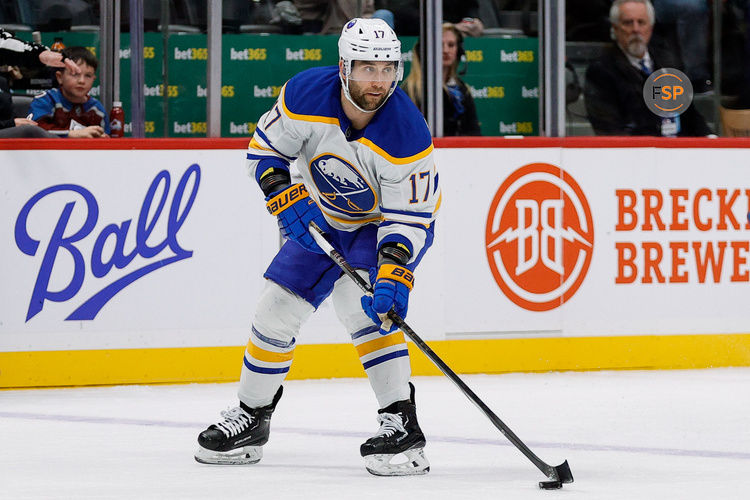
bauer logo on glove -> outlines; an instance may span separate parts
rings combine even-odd
[[[300,199],[309,196],[307,189],[301,182],[297,184],[294,184],[272,197],[267,203],[267,209],[271,215],[277,215],[281,212]]]
[[[385,278],[401,282],[411,290],[413,288],[414,280],[413,274],[407,268],[392,264],[384,264],[379,269],[377,279]]]

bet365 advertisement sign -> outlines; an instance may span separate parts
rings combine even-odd
[[[285,82],[300,71],[313,67],[338,64],[337,35],[305,36],[238,34],[229,34],[222,37],[222,106],[221,137],[240,137],[252,135],[260,116],[271,108]],[[538,59],[538,40],[534,38],[501,39],[495,38],[470,38],[465,41],[466,61],[459,67],[475,101],[482,134],[488,136],[511,135],[538,135],[539,96]],[[206,100],[207,96],[206,69],[208,54],[205,35],[174,33],[170,35],[168,53],[164,55],[161,33],[144,33],[144,91],[146,102],[145,137],[199,137],[207,135]],[[130,61],[129,34],[122,34],[120,55],[121,97],[126,114],[125,133],[130,134]],[[99,44],[96,34],[74,33],[46,33],[42,35],[42,42],[51,45],[55,37],[61,37],[66,45],[82,45],[97,53]],[[402,37],[402,46],[406,77],[410,69],[412,56],[411,51],[417,37]],[[166,55],[169,68],[169,81],[165,89],[162,77],[162,61]],[[98,80],[91,93],[95,97],[99,96]],[[30,34],[21,32],[20,37],[30,38]],[[166,91],[167,109],[163,109]]]

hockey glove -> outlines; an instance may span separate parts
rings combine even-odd
[[[386,330],[382,326],[388,312],[392,309],[403,319],[407,315],[409,293],[413,286],[414,278],[412,272],[405,267],[394,264],[384,263],[379,266],[376,275],[374,267],[370,271],[371,282],[374,282],[372,297],[364,296],[360,299],[364,311],[375,323],[381,327],[380,333],[384,335],[395,331],[398,327],[389,321],[384,323],[389,326]]]
[[[324,232],[329,230],[328,224],[314,200],[310,198],[304,184],[298,183],[289,186],[282,190],[266,197],[268,212],[277,217],[280,231],[283,236],[294,241],[309,251],[321,254],[325,253],[317,244],[309,233],[308,228],[310,221],[314,221]]]

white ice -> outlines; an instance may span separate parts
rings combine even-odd
[[[219,411],[236,404],[236,384],[208,384],[21,390],[0,390],[0,498],[131,499],[290,499],[486,499],[750,499],[750,367],[684,371],[636,371],[463,376],[464,380],[542,460],[555,466],[567,458],[576,481],[557,491],[538,490],[537,482],[546,478],[444,377],[414,377],[419,420],[429,442],[425,450],[433,468],[428,475],[412,477],[374,477],[366,472],[358,452],[360,443],[377,429],[375,401],[366,379],[288,381],[272,422],[271,438],[260,464],[239,467],[198,465],[193,458],[197,433],[219,418]]]

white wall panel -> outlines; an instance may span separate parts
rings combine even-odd
[[[447,148],[435,150],[443,196],[434,245],[418,269],[408,320],[424,339],[500,337],[715,333],[750,332],[750,234],[746,216],[750,205],[750,158],[746,149],[546,148]],[[259,190],[245,174],[242,150],[203,150],[33,151],[1,151],[0,184],[0,351],[243,345],[263,281],[261,275],[278,247],[276,222],[266,213]],[[492,201],[502,184],[521,167],[536,163],[551,164],[577,183],[590,209],[595,240],[590,265],[579,288],[561,305],[540,312],[521,307],[504,293],[493,275],[486,250],[487,222]],[[348,340],[328,301],[303,329],[299,343],[340,343]],[[123,287],[89,319],[67,319],[93,296],[150,265],[158,267]],[[104,230],[102,261],[108,262],[116,248],[116,234],[122,234],[121,251],[126,256],[136,249],[138,256],[98,277],[91,266],[98,253],[96,242]],[[193,176],[170,223],[170,210],[179,181],[194,163],[201,173],[193,204],[187,212],[184,207],[196,183]],[[548,251],[575,231],[567,219],[545,233],[541,221],[531,246],[550,238]],[[33,293],[55,231],[64,240],[50,266],[49,285]],[[631,231],[622,227],[624,209],[618,203],[618,192],[635,193],[637,224]],[[619,284],[623,267],[617,245],[634,245],[635,280]],[[657,213],[665,228],[644,228],[646,198],[663,202]],[[698,272],[708,247],[714,249],[716,265],[723,250],[719,276]],[[647,283],[644,247],[663,254],[651,267],[651,277],[666,281]],[[38,194],[68,185],[39,199],[29,211],[27,221],[15,230],[24,207]],[[143,207],[147,191],[157,177],[163,178],[149,207]],[[685,230],[673,225],[673,193],[677,194],[678,222],[688,222]],[[192,251],[190,256],[161,267],[155,263],[181,254]],[[137,236],[140,217],[145,228],[156,219],[147,238]],[[43,298],[42,307],[27,319],[32,301]],[[69,297],[55,301],[53,295],[71,287]],[[684,262],[673,261],[671,245],[679,250]],[[156,209],[164,193],[166,203],[157,218]],[[70,285],[77,270],[83,282]],[[695,225],[700,224],[712,220],[708,231]],[[702,251],[697,265],[694,244]],[[170,188],[163,193],[167,176]]]

